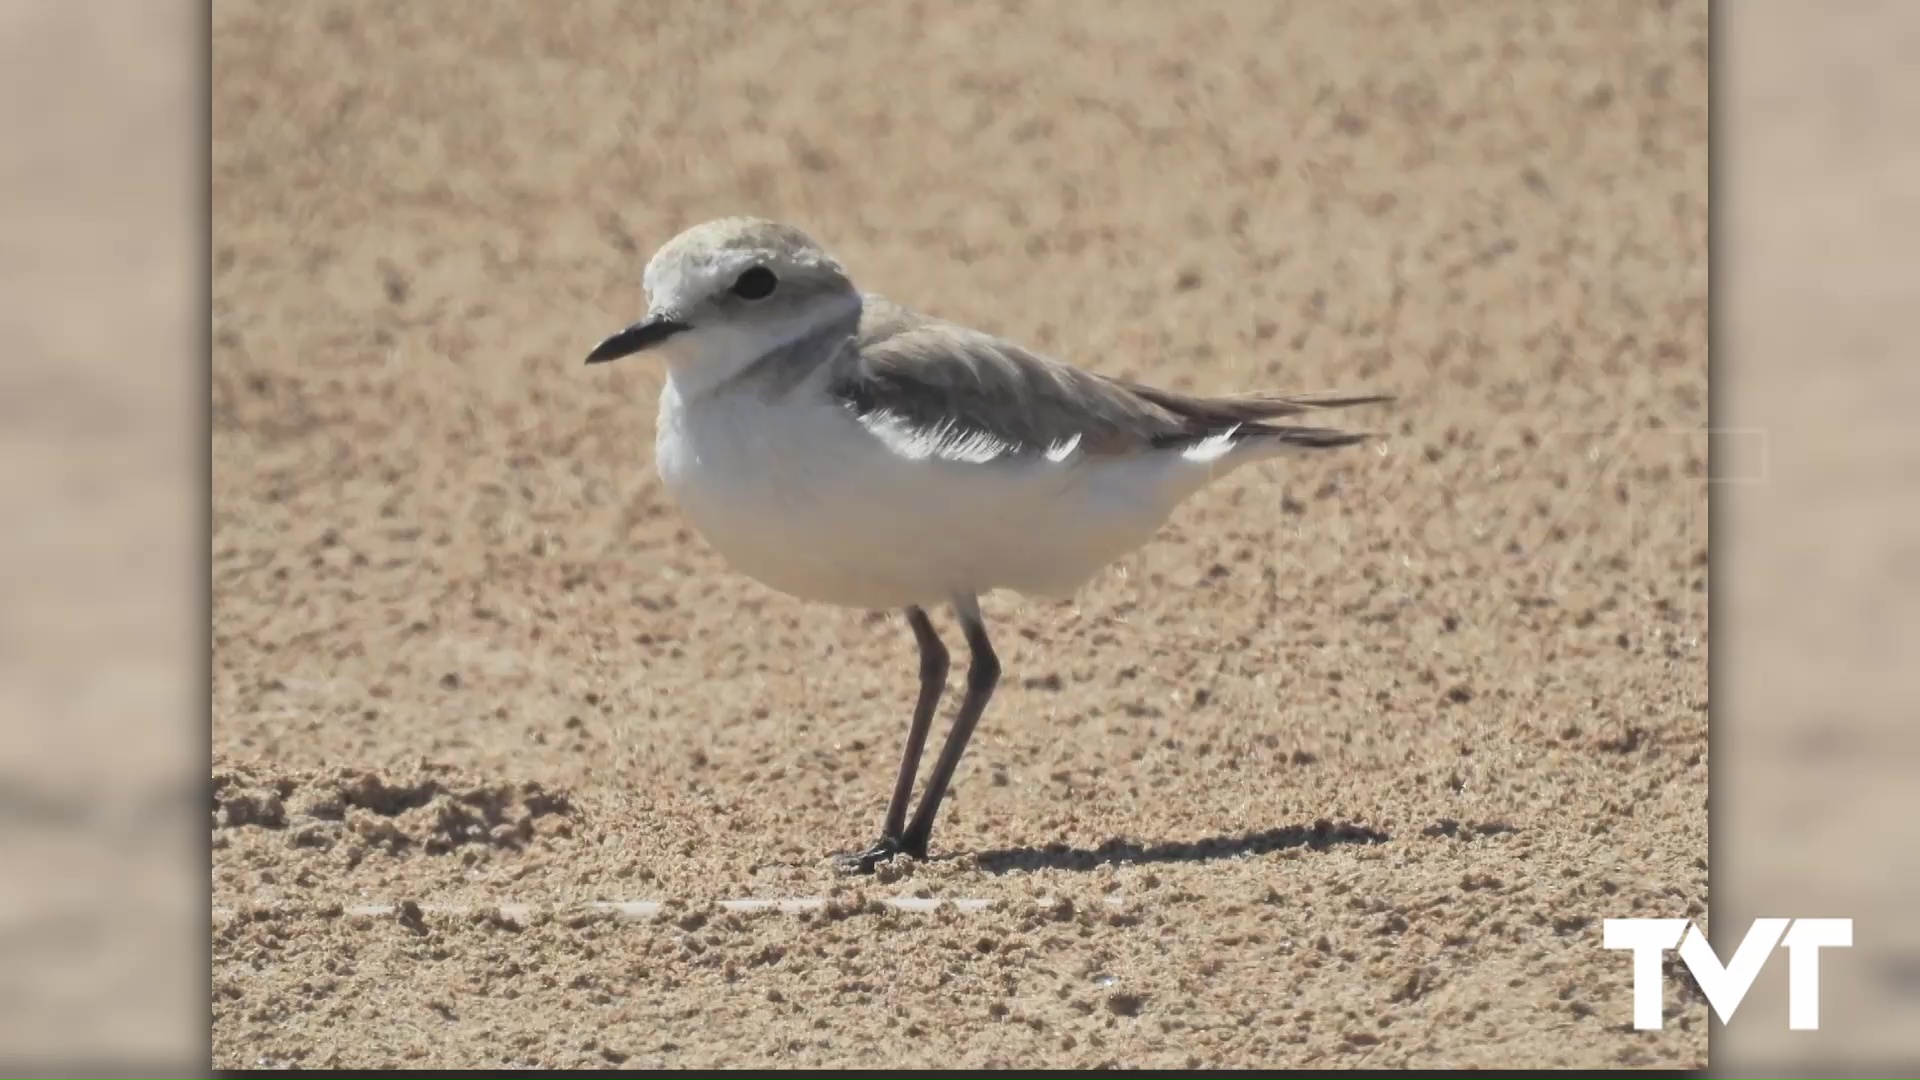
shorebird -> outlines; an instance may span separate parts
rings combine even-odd
[[[644,268],[647,315],[592,348],[588,365],[648,352],[665,362],[656,438],[656,465],[665,486],[700,534],[735,570],[799,599],[855,608],[902,611],[918,645],[920,689],[879,841],[835,860],[843,871],[866,872],[897,855],[925,859],[935,816],[1001,673],[978,600],[995,589],[1048,598],[1069,595],[1109,563],[1146,543],[1181,502],[1212,480],[1253,461],[1357,445],[1371,435],[1275,421],[1327,409],[1390,401],[1391,397],[1191,396],[1085,371],[976,329],[930,317],[858,288],[837,260],[794,226],[737,216],[694,226],[664,244]],[[927,737],[946,679],[950,658],[925,609],[950,604],[971,651],[964,698],[912,818],[906,815]]]

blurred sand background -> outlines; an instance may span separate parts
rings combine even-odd
[[[369,7],[220,4],[214,90],[214,903],[271,906],[213,926],[215,1062],[481,1064],[1692,1064],[1704,1057],[1704,1003],[1685,997],[1661,1036],[1626,1032],[1626,970],[1596,956],[1599,917],[1704,903],[1705,615],[1702,575],[1705,291],[1704,12],[1644,5],[1627,18],[1531,7],[1195,9],[1168,27],[1150,7],[910,12],[797,32],[766,11],[627,22],[585,5],[533,26],[506,4],[396,27]],[[1099,367],[1203,390],[1253,384],[1399,391],[1389,454],[1244,475],[1196,501],[1160,542],[1071,606],[989,601],[1010,679],[963,771],[931,865],[839,897],[831,914],[727,916],[699,906],[713,896],[824,894],[820,854],[870,838],[911,694],[911,643],[898,621],[802,608],[729,575],[679,525],[648,474],[654,382],[643,370],[587,379],[575,356],[638,306],[637,262],[675,228],[745,203],[812,228],[871,285]],[[169,913],[196,905],[162,834],[183,755],[156,722],[193,691],[192,591],[164,571],[193,561],[191,418],[163,346],[197,347],[167,252],[182,245],[181,75],[131,47],[177,41],[165,14],[89,21],[72,5],[20,4],[8,167],[7,314],[6,510],[15,523],[59,515],[71,534],[7,529],[5,853],[42,872],[8,879],[5,1059],[185,1056],[202,1036],[197,1000],[158,980],[191,962]],[[1721,741],[1765,787],[1720,772],[1720,917],[1853,912],[1911,885],[1912,839],[1867,819],[1896,811],[1901,757],[1900,617],[1914,613],[1897,517],[1855,518],[1881,572],[1866,579],[1803,507],[1819,492],[1833,520],[1891,504],[1907,445],[1855,417],[1887,405],[1912,236],[1893,213],[1914,169],[1873,143],[1915,111],[1872,77],[1904,39],[1881,21],[1801,18],[1781,3],[1732,22],[1773,56],[1726,112],[1764,110],[1787,130],[1755,152],[1773,180],[1735,192],[1755,243],[1728,293],[1769,281],[1770,334],[1746,342],[1741,424],[1776,425],[1767,483],[1739,489],[1737,574],[1777,536],[1802,537],[1796,563],[1751,593],[1721,693],[1755,687],[1730,725],[1779,737]],[[1785,1004],[1758,989],[1715,1052],[1898,1054],[1897,1027],[1867,1043],[1845,1009],[1877,992],[1912,1014],[1911,954],[1879,952],[1869,965],[1827,964],[1828,1032],[1767,1044]],[[665,921],[451,918],[437,908],[509,899],[544,905],[611,896],[685,900]],[[983,915],[889,915],[870,898],[911,893],[1001,900]],[[1806,761],[1811,747],[1852,797],[1801,795],[1759,760]],[[1808,355],[1860,388],[1861,409],[1805,409]],[[1836,837],[1876,845],[1884,875],[1807,873]],[[412,899],[423,917],[358,920],[333,905]],[[822,98],[858,119],[840,131],[820,119]],[[1791,908],[1808,884],[1839,911]]]
[[[0,1071],[27,1076],[68,1063],[82,1070],[195,1068],[203,1024],[200,780],[206,663],[202,381],[195,375],[206,339],[194,266],[202,201],[189,119],[197,110],[194,71],[184,62],[197,37],[196,20],[182,6],[130,2],[97,4],[0,3],[0,298],[0,867]]]
[[[1715,743],[1715,920],[1741,934],[1760,915],[1852,917],[1855,947],[1822,958],[1822,1031],[1787,1031],[1787,964],[1771,962],[1715,1048],[1715,1069],[1866,1075],[1861,1069],[1914,1070],[1920,1053],[1920,834],[1912,826],[1920,799],[1920,522],[1914,485],[1920,474],[1920,371],[1915,312],[1920,302],[1920,141],[1920,81],[1910,75],[1920,48],[1920,8],[1895,2],[1763,5],[1727,18],[1719,55],[1734,121],[1720,136],[1721,241],[1716,253],[1717,426],[1765,431],[1765,483],[1716,490],[1716,568],[1723,591],[1716,630]],[[1715,941],[1725,955],[1739,941]]]

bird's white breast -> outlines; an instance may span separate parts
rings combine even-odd
[[[748,388],[685,401],[670,376],[662,395],[656,446],[657,466],[668,489],[700,533],[736,570],[801,599],[873,609],[932,604],[1002,588],[1046,596],[1071,592],[1109,562],[1147,541],[1181,499],[1201,485],[1211,470],[1170,453],[1135,459],[1033,458],[982,463],[901,456],[832,399],[808,387],[771,402]]]

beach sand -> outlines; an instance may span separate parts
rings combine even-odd
[[[1705,4],[886,3],[860,10],[772,3],[218,3],[213,10],[213,1042],[215,1067],[1701,1067],[1707,1009],[1673,963],[1664,1031],[1632,1030],[1629,957],[1600,949],[1604,917],[1705,915],[1707,871],[1707,20]],[[588,370],[580,358],[643,308],[638,271],[653,248],[690,223],[738,212],[790,220],[823,242],[867,288],[1098,370],[1201,393],[1259,389],[1397,393],[1396,405],[1341,417],[1389,436],[1377,447],[1249,467],[1194,497],[1157,539],[1068,602],[985,599],[1005,676],[935,829],[933,860],[848,882],[825,861],[877,833],[917,681],[912,638],[900,616],[805,606],[730,572],[671,505],[651,467],[659,371],[640,360]],[[827,898],[810,912],[728,910],[715,900]],[[887,899],[989,900],[982,909],[898,910]],[[588,901],[660,901],[645,920],[583,907]]]

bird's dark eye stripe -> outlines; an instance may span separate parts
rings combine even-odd
[[[772,294],[778,283],[777,276],[768,268],[756,266],[744,271],[738,278],[730,290],[734,295],[749,300],[762,299]]]

